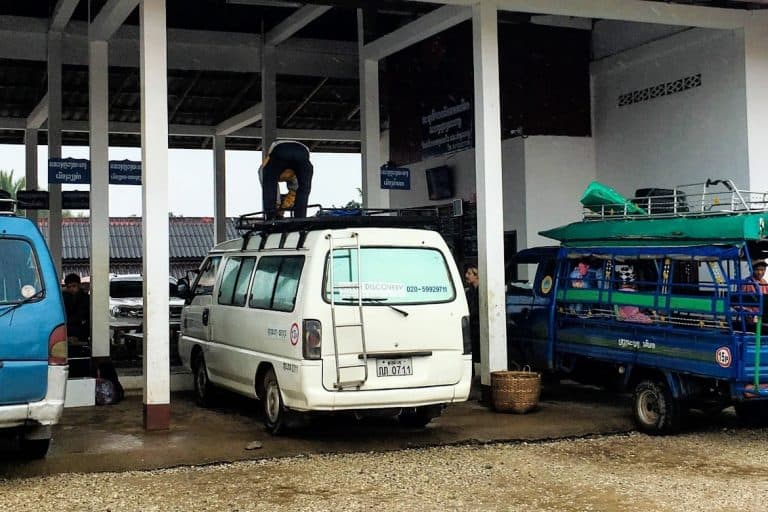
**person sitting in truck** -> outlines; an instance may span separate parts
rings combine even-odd
[[[642,312],[639,307],[632,305],[619,305],[616,312],[618,320],[622,321],[648,324],[653,323],[653,319],[648,315]],[[629,265],[621,265],[616,268],[616,273],[618,280],[618,291],[623,292],[637,292],[634,273],[634,268]]]
[[[759,297],[759,295],[768,296],[768,282],[765,278],[767,263],[765,259],[752,260],[753,272],[749,279],[741,286],[741,292]],[[744,306],[743,310],[759,314],[760,308],[755,306]],[[748,316],[748,322],[752,324],[757,324],[757,316]]]

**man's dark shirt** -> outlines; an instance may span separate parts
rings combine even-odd
[[[82,341],[88,340],[90,333],[90,299],[88,294],[80,290],[75,294],[65,293],[63,294],[65,310],[67,319],[67,333],[69,337],[73,336]]]

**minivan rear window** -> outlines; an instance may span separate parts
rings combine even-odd
[[[335,249],[333,255],[333,286],[328,265],[326,267],[324,299],[329,302],[332,289],[335,303],[356,303],[358,299],[358,284],[362,301],[372,304],[423,304],[453,301],[456,293],[447,264],[441,252],[435,249],[412,247],[363,247],[360,252],[360,269],[358,273],[357,249]]]
[[[38,264],[32,247],[26,240],[2,238],[0,242],[0,304],[19,302],[34,295],[42,289]]]

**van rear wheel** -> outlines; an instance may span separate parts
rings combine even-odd
[[[284,432],[286,427],[286,420],[287,412],[284,406],[278,382],[274,371],[271,367],[264,375],[262,388],[264,392],[261,399],[264,415],[264,423],[269,433],[276,435]]]
[[[48,451],[50,443],[50,439],[27,439],[23,437],[20,440],[20,445],[23,456],[29,459],[41,459],[45,457]]]
[[[668,385],[662,381],[643,380],[636,386],[633,396],[633,410],[635,421],[641,431],[654,435],[661,435],[673,433],[679,430],[681,422],[681,408],[678,400],[673,397]]]
[[[435,418],[439,417],[442,413],[442,406],[422,406],[424,407],[406,408],[403,409],[398,416],[398,420],[401,425],[411,428],[423,428]]]
[[[213,404],[215,391],[208,378],[207,369],[203,353],[199,352],[195,358],[193,367],[194,369],[194,385],[195,399],[197,404],[202,407],[209,407]]]

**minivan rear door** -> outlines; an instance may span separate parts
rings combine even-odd
[[[455,285],[451,268],[442,251],[424,246],[406,247],[381,246],[377,247],[362,247],[358,256],[356,248],[334,249],[332,270],[326,266],[324,301],[332,305],[334,319],[328,329],[324,329],[324,346],[331,346],[324,350],[323,382],[326,389],[335,389],[337,381],[350,382],[365,380],[362,390],[420,387],[457,384],[463,375],[462,317],[468,314],[463,290]],[[335,352],[338,352],[338,371]]]
[[[0,405],[31,402],[40,400],[46,395],[48,364],[48,342],[51,332],[50,323],[39,320],[50,317],[41,283],[38,260],[30,242],[24,239],[0,237]],[[55,288],[53,293],[60,293]]]

